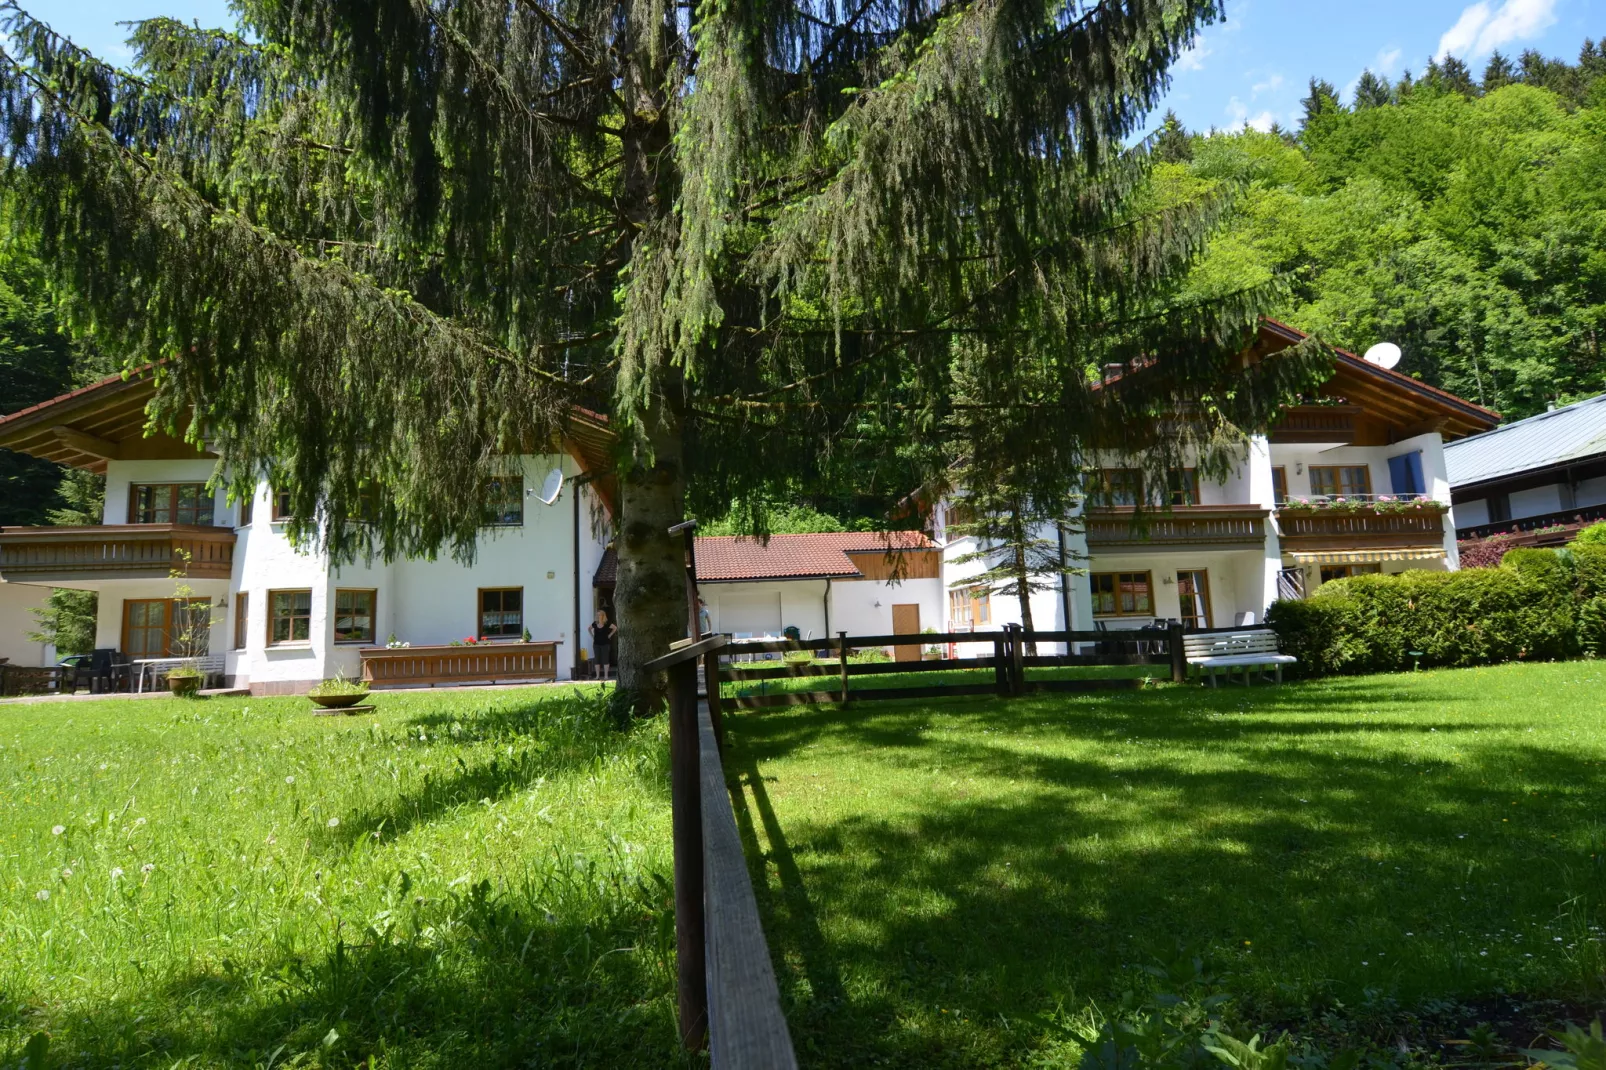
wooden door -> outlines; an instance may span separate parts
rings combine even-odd
[[[891,607],[892,615],[893,635],[918,635],[920,631],[919,604],[895,604]],[[921,659],[919,643],[911,645],[899,645],[894,648],[896,661],[913,661]]]

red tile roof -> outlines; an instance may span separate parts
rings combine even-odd
[[[862,575],[848,553],[932,549],[936,546],[922,531],[900,531],[772,535],[765,544],[750,536],[698,537],[695,543],[698,582],[727,582],[858,577]],[[616,582],[617,562],[613,548],[607,550],[593,580],[595,586],[612,586]]]

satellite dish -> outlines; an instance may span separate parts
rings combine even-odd
[[[546,505],[550,506],[555,503],[559,496],[563,487],[564,479],[563,473],[558,469],[553,469],[546,477],[538,494],[539,499]]]
[[[1400,361],[1402,352],[1399,346],[1390,342],[1380,342],[1369,348],[1364,355],[1364,359],[1385,369],[1393,369]]]

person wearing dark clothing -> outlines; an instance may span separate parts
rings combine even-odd
[[[601,679],[607,679],[612,661],[612,652],[614,641],[618,631],[617,627],[609,618],[607,611],[599,609],[596,615],[596,621],[588,627],[592,642],[592,655],[593,675]]]

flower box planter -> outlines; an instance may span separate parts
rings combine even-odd
[[[375,688],[401,686],[433,686],[442,684],[538,682],[556,680],[556,644],[554,640],[531,642],[484,642],[460,645],[413,646],[399,649],[378,647],[361,649],[362,679]]]

